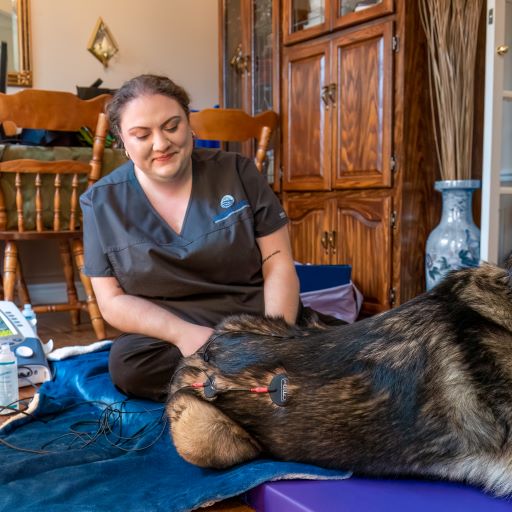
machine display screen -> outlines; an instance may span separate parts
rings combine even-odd
[[[5,321],[2,316],[1,314],[0,316],[0,338],[2,337],[11,336],[15,334],[16,334],[12,329]]]

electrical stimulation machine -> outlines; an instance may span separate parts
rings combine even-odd
[[[0,344],[9,343],[17,358],[18,370],[18,384],[20,388],[32,384],[38,384],[51,379],[51,371],[40,339],[36,337],[32,327],[23,316],[15,304],[9,301],[0,301]]]

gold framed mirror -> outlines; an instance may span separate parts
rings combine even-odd
[[[29,0],[0,0],[0,40],[7,42],[7,85],[19,87],[32,87],[31,53],[30,48],[30,15]]]

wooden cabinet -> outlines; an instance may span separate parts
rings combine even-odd
[[[393,37],[393,20],[387,20],[358,30],[352,30],[313,42],[303,43],[285,49],[283,60],[283,99],[282,106],[284,151],[283,156],[283,190],[320,190],[390,186],[393,161],[392,149]]]
[[[276,170],[280,168],[281,181],[276,171],[273,182],[289,215],[294,259],[306,263],[348,263],[352,265],[354,281],[364,295],[363,312],[374,313],[404,302],[425,290],[425,239],[439,221],[441,197],[434,190],[434,183],[438,178],[430,102],[426,43],[417,1],[402,0],[221,0],[221,104],[226,107],[241,107],[251,112],[270,107],[280,114],[281,126],[274,143]],[[272,66],[267,59],[271,47]],[[256,83],[266,85],[258,90]]]
[[[282,12],[283,26],[283,44],[291,44],[318,36],[336,29],[364,22],[393,12],[393,0],[283,0]]]
[[[291,221],[290,228],[294,258],[304,263],[347,263],[352,265],[354,282],[364,295],[363,312],[374,313],[404,302],[425,290],[424,255],[426,238],[438,221],[440,199],[433,190],[437,170],[428,84],[428,69],[426,44],[417,3],[404,0],[383,1],[358,12],[347,10],[354,2],[325,1],[321,29],[316,26],[312,17],[302,29],[291,30],[300,1],[284,0],[283,5],[283,39],[281,75],[282,164],[283,168],[282,199]],[[309,6],[316,2],[304,2]]]
[[[391,287],[391,260],[387,256],[391,251],[391,244],[393,225],[392,199],[386,191],[381,191],[377,194],[360,191],[348,191],[339,193],[309,193],[284,195],[284,206],[290,218],[290,232],[294,257],[298,262],[314,262],[320,264],[352,264],[352,279],[363,292],[365,297],[364,308],[365,313],[371,314],[388,309],[393,299],[390,295]],[[371,260],[371,271],[368,264]]]

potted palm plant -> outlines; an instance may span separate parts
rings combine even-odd
[[[426,245],[426,269],[427,289],[431,288],[451,269],[478,265],[480,254],[480,233],[473,221],[471,204],[474,190],[480,187],[480,181],[471,179],[471,167],[473,140],[475,66],[477,49],[477,35],[483,0],[419,0],[421,17],[426,36],[429,60],[429,84],[434,126],[434,135],[441,179],[435,183],[435,189],[442,193],[443,204],[440,224],[429,234]]]

